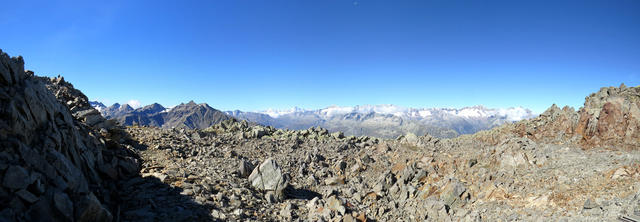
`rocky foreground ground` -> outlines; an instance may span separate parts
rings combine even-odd
[[[236,220],[352,221],[358,220],[401,221],[510,221],[514,220],[543,221],[566,219],[579,221],[590,220],[613,220],[623,217],[636,218],[640,216],[640,154],[637,150],[623,151],[598,148],[586,150],[579,147],[566,145],[540,144],[525,138],[513,138],[495,146],[490,146],[464,138],[443,140],[430,137],[416,137],[411,135],[395,140],[380,140],[366,137],[348,138],[319,129],[300,131],[286,131],[257,126],[250,127],[240,122],[227,121],[206,131],[172,130],[138,127],[131,127],[126,130],[141,143],[140,155],[143,160],[141,175],[162,181],[191,199],[210,213],[211,219]],[[159,215],[170,210],[161,206],[156,208],[145,206],[143,213],[125,219],[141,220],[150,215]],[[261,179],[276,184],[282,181],[281,188],[262,189]],[[261,178],[251,178],[258,170],[278,172]],[[154,190],[143,194],[153,196]]]
[[[583,109],[552,107],[539,117],[471,135],[450,139],[410,135],[391,140],[366,137],[348,137],[319,128],[298,131],[280,130],[230,119],[204,130],[166,129],[133,126],[125,128],[105,119],[91,106],[85,96],[62,78],[44,78],[24,70],[22,58],[10,58],[0,51],[0,221],[377,221],[640,221],[640,87],[610,87],[588,96]]]

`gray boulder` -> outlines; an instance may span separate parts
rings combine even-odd
[[[288,175],[282,173],[281,169],[273,159],[269,158],[263,162],[260,166],[255,168],[248,178],[251,182],[252,186],[260,190],[273,192],[277,200],[284,200],[284,189],[289,185],[289,179]]]
[[[462,197],[466,190],[466,187],[461,183],[455,180],[453,180],[447,185],[443,188],[443,192],[441,193],[440,198],[444,201],[446,206],[453,207],[459,207],[465,204],[467,199],[468,198]]]

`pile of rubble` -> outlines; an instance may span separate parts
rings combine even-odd
[[[86,97],[78,91],[67,90],[69,85],[61,78],[51,79],[33,76],[33,72],[24,70],[24,62],[21,57],[11,58],[0,50],[0,148],[0,210],[0,218],[10,221],[110,221],[114,219],[113,209],[117,207],[118,190],[116,185],[118,181],[136,176],[139,170],[139,163],[134,152],[122,143],[124,138],[114,136],[118,131],[86,103]]]
[[[624,152],[599,148],[584,150],[576,147],[537,143],[527,138],[513,137],[493,146],[470,138],[439,139],[428,136],[409,135],[393,140],[382,140],[364,137],[345,137],[316,128],[300,131],[281,130],[229,120],[206,130],[174,130],[140,127],[128,127],[128,132],[148,148],[141,151],[144,176],[156,178],[177,189],[208,210],[213,219],[228,220],[316,220],[331,221],[378,220],[430,220],[473,221],[507,219],[511,220],[614,219],[621,216],[640,217],[640,154],[637,150]]]

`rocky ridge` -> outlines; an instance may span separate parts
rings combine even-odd
[[[117,194],[116,181],[138,175],[138,160],[133,152],[119,143],[117,130],[112,122],[106,120],[88,104],[87,98],[60,77],[56,78],[36,77],[33,72],[24,70],[24,60],[20,57],[9,58],[7,54],[0,51],[0,84],[2,88],[0,92],[0,147],[0,179],[3,183],[0,187],[0,218],[10,221],[111,221],[114,217],[112,208],[116,205]]]
[[[100,107],[101,103],[97,103],[93,102],[97,105],[94,106],[105,118],[110,119],[116,118],[127,114],[134,111],[134,108],[132,107],[128,104],[122,104],[122,105],[118,103],[113,104],[112,106],[106,107],[102,104]]]
[[[35,76],[33,72],[24,70],[24,60],[20,57],[11,58],[0,50],[0,148],[0,221],[139,221],[159,219],[165,221],[210,221],[209,213],[191,200],[160,181],[141,177],[139,173],[141,163],[139,155],[140,144],[131,139],[124,129],[110,120],[106,120],[89,103],[86,96],[61,77],[52,78]],[[150,204],[150,199],[137,196],[136,189],[161,194],[162,199],[157,200],[159,214],[154,217],[145,217],[140,207]]]
[[[558,108],[555,104],[543,113],[539,117],[511,124],[507,124],[496,129],[475,134],[474,138],[493,144],[500,142],[506,138],[515,136],[529,138],[537,142],[552,143],[558,144],[563,143],[576,144],[584,148],[605,147],[617,149],[619,148],[636,149],[640,146],[640,87],[627,87],[623,84],[619,87],[605,87],[585,98],[584,106],[577,111],[570,107]]]

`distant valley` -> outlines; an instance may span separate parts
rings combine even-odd
[[[137,125],[152,126],[164,128],[180,128],[203,129],[227,119],[233,118],[276,128],[298,130],[319,127],[325,128],[332,132],[340,131],[349,136],[371,136],[385,138],[393,138],[410,133],[417,135],[423,135],[427,134],[442,138],[450,138],[485,130],[507,123],[532,118],[536,116],[531,110],[521,107],[502,109],[494,109],[481,106],[466,107],[461,109],[447,108],[408,108],[392,105],[369,105],[349,107],[332,106],[323,109],[307,110],[295,107],[289,110],[270,110],[254,112],[246,112],[237,110],[223,112],[211,107],[207,103],[197,104],[193,101],[170,108],[166,108],[156,103],[135,109],[127,104],[115,104],[108,107],[99,102],[90,102],[107,119],[114,119],[123,125]]]

